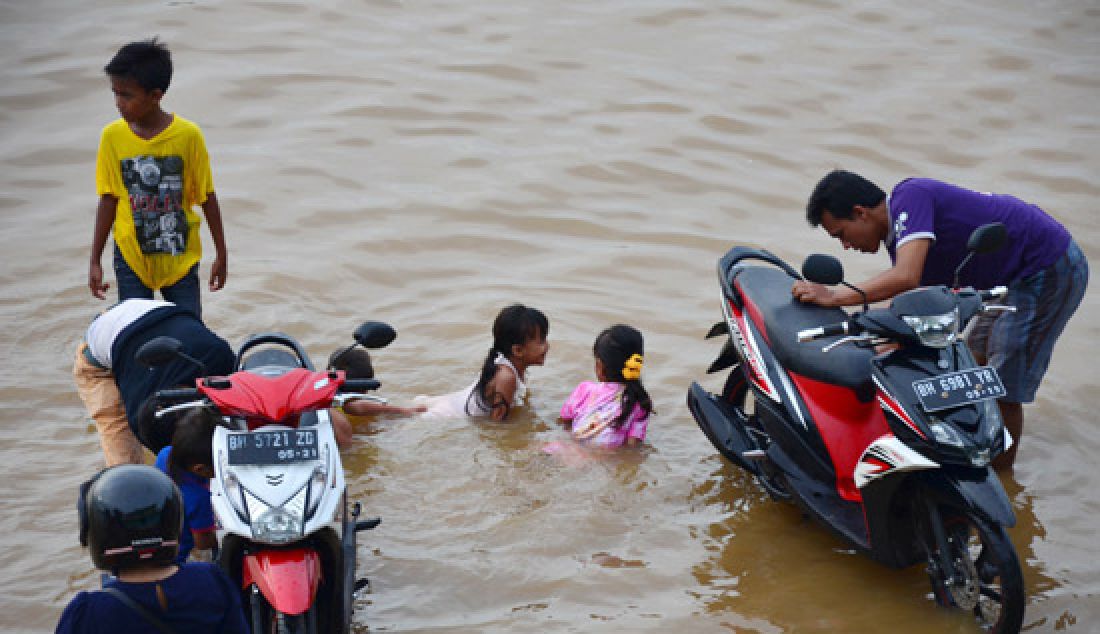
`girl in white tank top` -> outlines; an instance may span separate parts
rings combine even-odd
[[[530,365],[544,365],[547,349],[548,320],[539,310],[515,303],[501,310],[493,324],[494,342],[483,364],[479,378],[463,390],[435,397],[418,396],[413,403],[427,405],[426,417],[487,417],[498,421],[505,420],[514,404],[525,400],[527,392],[525,372]]]

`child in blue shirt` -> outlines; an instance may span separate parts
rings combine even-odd
[[[212,438],[220,417],[217,413],[205,408],[191,411],[180,420],[172,437],[172,444],[163,448],[157,455],[156,467],[171,477],[181,491],[184,509],[183,526],[179,540],[179,550],[176,560],[179,564],[187,561],[189,555],[193,561],[213,561],[217,545],[215,520],[210,500],[209,481],[214,475],[212,453]]]

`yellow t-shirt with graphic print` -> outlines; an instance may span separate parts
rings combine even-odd
[[[126,262],[146,286],[155,290],[178,282],[201,258],[200,228],[201,219],[193,207],[203,204],[214,189],[208,154],[201,131],[197,125],[175,114],[172,123],[154,138],[146,140],[134,134],[125,120],[119,119],[104,127],[97,156],[96,183],[98,195],[110,194],[119,198],[112,230],[115,242]]]

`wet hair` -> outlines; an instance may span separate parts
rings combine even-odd
[[[466,404],[466,413],[470,414],[470,401],[476,400],[481,409],[491,410],[496,407],[505,406],[505,419],[508,413],[508,405],[501,398],[489,403],[484,391],[496,372],[496,358],[498,353],[507,358],[511,357],[513,345],[521,345],[536,338],[545,338],[548,334],[548,320],[541,311],[521,304],[514,304],[501,309],[493,323],[493,343],[484,361],[478,381]]]
[[[806,207],[806,219],[812,227],[820,227],[823,212],[827,211],[836,219],[846,219],[851,217],[855,205],[874,207],[883,201],[886,195],[884,191],[872,182],[857,174],[842,170],[834,170],[821,179],[812,192]]]
[[[327,367],[332,370],[344,370],[347,379],[374,379],[374,372],[372,362],[368,351],[360,347],[354,345],[336,350],[329,357]]]
[[[122,47],[104,68],[105,74],[117,78],[133,79],[146,91],[157,89],[166,92],[170,83],[173,70],[170,52],[164,44],[155,37],[146,40],[131,42]]]
[[[178,423],[172,436],[171,449],[168,461],[168,470],[174,480],[181,473],[185,472],[195,465],[213,465],[212,440],[215,429],[221,418],[216,411],[206,407],[194,410],[189,410]]]
[[[617,430],[627,421],[636,404],[649,415],[654,412],[652,401],[640,379],[627,379],[622,375],[626,362],[635,354],[644,356],[644,341],[641,332],[629,325],[617,324],[604,330],[597,336],[593,345],[593,355],[602,362],[606,381],[622,383],[625,387],[621,402],[621,412],[613,424]]]

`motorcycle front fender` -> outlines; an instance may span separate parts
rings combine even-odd
[[[992,468],[961,471],[945,471],[941,469],[920,472],[918,476],[923,480],[927,490],[935,501],[962,506],[966,509],[971,510],[988,520],[1006,527],[1015,526],[1016,518],[1011,502],[998,477]]]
[[[306,612],[313,603],[322,577],[320,557],[317,552],[310,549],[298,548],[285,550],[265,550],[245,556],[242,565],[242,587],[246,588],[255,584],[271,606],[277,611],[290,615],[297,615]]]

